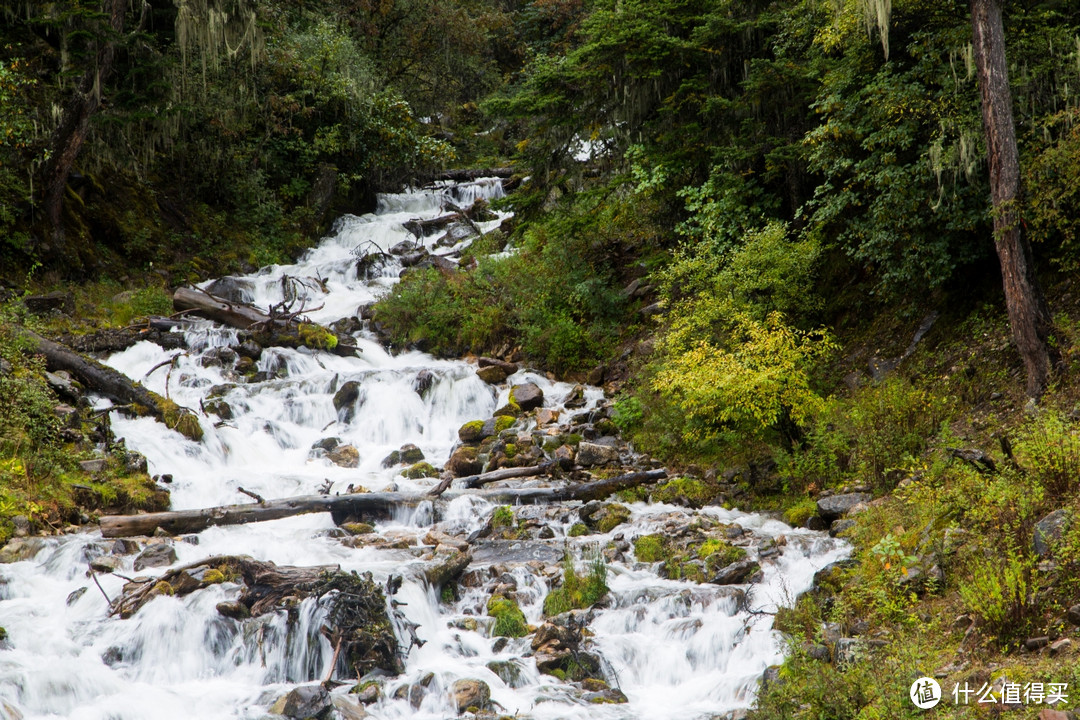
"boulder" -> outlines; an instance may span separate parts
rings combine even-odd
[[[368,717],[368,713],[358,701],[342,695],[339,694],[331,696],[333,706],[341,720],[363,720]]]
[[[339,415],[344,414],[343,420],[347,422],[351,421],[355,413],[355,405],[360,396],[360,384],[356,381],[347,381],[338,389],[333,398],[333,404]]]
[[[507,376],[511,375],[518,371],[518,364],[495,358],[482,356],[477,359],[479,368],[493,367],[499,367],[505,372]]]
[[[42,538],[30,537],[14,538],[0,549],[0,563],[12,563],[31,559],[35,557],[39,551],[45,547],[45,542]]]
[[[147,568],[158,567],[164,567],[172,564],[177,561],[177,556],[174,548],[170,545],[166,543],[159,543],[148,547],[137,556],[134,561],[133,569],[137,572]]]
[[[1067,617],[1070,623],[1074,625],[1080,626],[1080,604],[1077,604],[1070,607],[1067,612]]]
[[[1036,554],[1041,558],[1045,558],[1050,555],[1054,547],[1059,543],[1071,522],[1071,515],[1067,509],[1059,509],[1045,516],[1036,523],[1033,536],[1033,547]]]
[[[558,462],[560,467],[564,470],[569,470],[574,466],[576,453],[572,445],[564,444],[555,449],[553,456],[554,460]]]
[[[327,458],[336,465],[347,468],[354,468],[358,467],[360,458],[358,450],[353,445],[339,445],[327,454]]]
[[[506,380],[507,376],[506,372],[502,367],[495,365],[479,368],[476,372],[477,376],[485,382],[489,384],[499,384]]]
[[[424,454],[420,448],[414,444],[406,444],[400,448],[400,463],[413,464],[426,460]]]
[[[270,709],[270,713],[280,715],[297,720],[307,720],[320,717],[332,707],[332,703],[329,692],[320,685],[304,685],[296,688],[279,698]]]
[[[254,300],[254,283],[250,280],[233,276],[224,276],[213,281],[205,289],[209,293],[230,302],[249,303]]]
[[[71,315],[75,312],[75,301],[74,294],[69,291],[54,291],[47,294],[28,296],[23,299],[23,304],[30,313],[37,315],[46,315],[55,312]]]
[[[425,397],[433,385],[436,379],[434,374],[431,370],[424,369],[419,372],[416,377],[413,384],[413,388],[416,393],[422,397]]]
[[[760,566],[756,561],[749,559],[743,559],[730,564],[719,570],[710,581],[714,584],[722,585],[735,584],[740,584],[749,581],[751,577],[760,570]]]
[[[605,445],[596,444],[582,441],[578,447],[576,457],[577,463],[583,466],[607,465],[616,463],[619,459],[619,453],[617,448]]]
[[[458,713],[464,713],[468,708],[485,709],[490,705],[490,689],[486,682],[474,679],[462,679],[454,682],[450,691],[451,699]]]
[[[250,611],[248,607],[240,602],[232,601],[221,602],[216,605],[216,610],[221,616],[237,620],[243,620],[250,617]]]
[[[483,463],[479,460],[477,448],[468,446],[460,446],[452,453],[445,466],[452,476],[457,477],[479,474],[483,468]]]
[[[524,411],[528,411],[540,407],[543,403],[544,395],[542,390],[534,383],[530,382],[516,385],[510,390],[510,401],[517,404]]]
[[[536,418],[537,426],[542,427],[557,422],[560,414],[558,410],[542,408],[537,413]]]
[[[116,556],[100,556],[90,561],[90,566],[93,571],[99,573],[108,574],[120,569],[122,565],[120,558]]]
[[[817,503],[818,514],[826,521],[831,521],[841,518],[852,510],[857,504],[869,502],[873,497],[867,493],[847,493],[821,498]]]
[[[461,441],[465,443],[478,443],[495,433],[489,430],[486,423],[480,419],[464,423],[458,430],[458,436]]]

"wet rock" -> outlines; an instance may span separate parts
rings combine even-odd
[[[576,453],[572,445],[564,444],[557,448],[553,453],[553,459],[558,462],[560,467],[565,470],[571,470],[575,463]]]
[[[339,437],[327,437],[316,442],[311,446],[312,450],[321,450],[325,452],[331,451],[340,445],[341,441]]]
[[[424,454],[420,448],[414,444],[406,444],[401,447],[399,451],[400,455],[400,463],[413,464],[426,460]]]
[[[505,684],[512,688],[518,688],[523,687],[528,684],[527,678],[523,677],[523,667],[517,660],[506,660],[504,661],[492,661],[487,663],[487,668],[500,678]],[[500,640],[506,641],[506,638],[500,638]]]
[[[83,586],[73,591],[67,596],[66,601],[66,605],[71,606],[81,598],[87,591],[89,587]]]
[[[93,571],[98,573],[109,574],[121,568],[122,564],[121,560],[116,556],[99,556],[90,561],[89,565]]]
[[[780,668],[777,664],[766,668],[761,677],[761,693],[767,692],[769,688],[779,686],[781,679]]]
[[[439,471],[429,463],[425,462],[419,462],[412,465],[407,469],[403,473],[405,477],[413,480],[417,479],[426,478],[439,477]]]
[[[296,688],[280,698],[269,708],[272,714],[282,715],[293,720],[309,720],[313,718],[318,718],[332,707],[332,702],[328,691],[320,685],[304,685]]]
[[[327,454],[327,458],[336,465],[346,468],[354,468],[358,467],[360,458],[358,450],[353,445],[339,445]]]
[[[141,453],[134,451],[126,451],[123,456],[125,470],[129,473],[148,473],[148,462],[146,457]]]
[[[41,550],[45,547],[45,541],[41,538],[28,537],[13,539],[0,549],[0,564],[11,563],[33,559],[37,554]]]
[[[578,446],[576,457],[577,463],[586,467],[600,465],[607,465],[617,463],[619,459],[619,453],[617,448],[583,441]]]
[[[848,513],[858,504],[869,502],[872,498],[868,493],[847,493],[827,497],[819,499],[817,503],[818,514],[824,519],[831,522],[840,518]]]
[[[1033,538],[1033,547],[1036,554],[1041,558],[1047,558],[1055,546],[1060,542],[1071,522],[1071,515],[1067,509],[1059,509],[1043,517],[1035,526]]]
[[[354,700],[339,694],[331,695],[331,699],[334,709],[336,710],[340,720],[363,720],[369,716],[367,712],[358,700]]]
[[[448,460],[445,467],[454,477],[460,477],[477,474],[481,472],[483,468],[483,463],[479,460],[479,456],[477,448],[468,446],[459,446],[452,454]]]
[[[583,386],[579,385],[575,385],[567,395],[563,402],[566,408],[571,409],[578,409],[584,407],[586,403]]]
[[[549,409],[545,408],[541,408],[536,415],[537,426],[542,427],[557,422],[559,418],[560,414],[558,410]]]
[[[517,404],[511,402],[497,409],[493,412],[493,416],[498,417],[506,417],[515,418],[520,417],[523,411]]]
[[[147,548],[135,558],[133,568],[137,572],[147,568],[168,566],[176,562],[177,558],[176,552],[171,545],[164,543],[160,543]]]
[[[111,547],[111,553],[115,555],[129,555],[137,553],[139,550],[139,544],[133,540],[122,538],[115,540]]]
[[[544,393],[535,383],[527,383],[516,385],[511,389],[510,396],[511,402],[515,403],[524,411],[528,411],[540,407],[543,403]]]
[[[752,576],[760,570],[760,566],[756,561],[748,559],[744,559],[733,563],[732,563],[721,569],[711,578],[710,582],[718,585],[741,584],[748,581]]]
[[[221,616],[237,620],[243,620],[250,617],[250,611],[248,607],[240,602],[230,601],[221,602],[216,605],[216,610]]]
[[[382,695],[381,685],[376,681],[367,681],[357,685],[353,690],[356,695],[359,702],[365,705],[377,702],[381,699]]]
[[[495,365],[488,365],[490,366],[480,368],[475,372],[480,379],[489,384],[498,384],[504,382],[508,376],[506,372],[502,367]]]
[[[626,506],[616,503],[590,502],[580,508],[579,517],[591,530],[602,533],[608,533],[616,527],[630,519],[630,510]]]
[[[458,436],[462,443],[478,443],[482,441],[486,438],[494,435],[494,427],[489,428],[487,422],[480,420],[468,421],[460,427],[458,431]]]
[[[234,414],[230,404],[221,399],[217,399],[204,403],[203,408],[207,413],[215,415],[222,420],[230,420],[234,418]]]
[[[517,372],[519,368],[517,364],[496,358],[482,356],[477,359],[479,368],[493,367],[492,366],[501,368],[505,372],[507,376],[511,375]]]
[[[622,691],[616,688],[606,688],[606,689],[598,691],[584,693],[580,699],[591,704],[620,704],[627,703],[628,699]]]
[[[413,384],[413,388],[416,393],[422,397],[425,397],[433,385],[436,378],[434,373],[430,370],[424,369],[419,372],[416,377]]]
[[[333,403],[334,407],[343,418],[344,422],[350,422],[355,414],[355,405],[360,396],[360,383],[356,381],[347,381],[338,389],[333,398]]]
[[[207,292],[231,302],[248,303],[254,301],[254,285],[253,281],[243,278],[232,276],[224,276],[213,281],[206,288]]]
[[[463,713],[470,708],[485,709],[490,706],[490,689],[486,682],[474,679],[461,679],[454,682],[450,691],[450,697],[458,713]]]
[[[455,580],[460,577],[473,559],[468,552],[457,550],[447,547],[448,552],[441,552],[437,554],[435,559],[424,568],[423,573],[430,587],[440,588],[447,583]]]

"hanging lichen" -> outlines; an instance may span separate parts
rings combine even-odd
[[[880,38],[885,58],[889,60],[889,28],[892,10],[892,0],[861,0],[867,33],[871,35],[876,27]]]

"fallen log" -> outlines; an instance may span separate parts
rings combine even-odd
[[[435,500],[428,494],[379,492],[331,496],[315,495],[301,496],[251,504],[222,506],[195,510],[177,511],[127,516],[104,516],[99,520],[103,537],[112,538],[153,534],[158,529],[174,534],[198,532],[212,526],[241,524],[279,519],[317,512],[331,512],[336,523],[359,520],[377,520],[390,518],[396,509],[413,507]],[[665,469],[627,474],[604,480],[555,488],[504,489],[446,493],[438,500],[450,500],[465,495],[483,498],[499,504],[535,504],[575,500],[596,500],[619,491],[668,477]]]
[[[437,180],[457,182],[467,182],[487,177],[509,178],[514,174],[512,168],[506,167],[500,168],[468,169],[453,169],[440,172],[430,176],[432,180]]]
[[[292,322],[292,317],[276,318],[249,304],[229,301],[204,291],[181,287],[174,290],[173,303],[176,310],[189,311],[228,326],[251,332],[255,341],[264,346],[305,347],[325,350],[341,356],[353,356],[361,350],[349,341],[323,326],[309,322]]]
[[[47,369],[54,372],[60,370],[69,372],[89,389],[125,406],[136,415],[153,417],[192,440],[199,441],[202,437],[202,429],[194,413],[157,394],[119,372],[65,346],[47,339],[26,328],[18,328],[20,335],[30,343],[34,352],[45,356]]]
[[[515,468],[505,468],[485,473],[457,478],[458,484],[463,487],[473,489],[478,488],[484,485],[502,480],[540,475],[554,470],[558,465],[554,461],[534,466]],[[456,479],[447,477],[429,491],[429,495],[437,497],[443,494]]]

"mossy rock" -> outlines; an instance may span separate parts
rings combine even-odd
[[[160,397],[157,409],[163,422],[170,428],[175,430],[191,440],[198,442],[203,439],[203,430],[195,414],[188,410],[181,407],[171,400]],[[148,412],[141,413],[136,413],[144,415]]]
[[[312,349],[327,350],[333,350],[337,346],[339,341],[337,336],[332,332],[320,325],[312,323],[302,323],[297,326],[297,332],[300,339],[304,345]]]
[[[513,510],[510,506],[501,506],[496,508],[492,515],[492,527],[496,529],[513,526],[515,519]]]
[[[496,410],[492,415],[496,417],[506,417],[515,418],[520,417],[523,411],[519,405],[511,401]]]
[[[516,420],[513,416],[502,415],[495,418],[495,433],[498,434],[512,427],[515,424]]]
[[[218,569],[212,568],[204,573],[202,577],[202,582],[204,585],[219,584],[224,582],[228,579],[225,573]]]
[[[404,473],[405,477],[412,479],[436,477],[440,476],[438,470],[429,463],[425,462],[419,462],[409,467]]]
[[[460,427],[458,431],[458,436],[461,441],[465,443],[478,443],[489,436],[485,431],[485,423],[481,419],[467,422]]]
[[[577,522],[572,525],[568,532],[568,537],[577,537],[589,535],[590,533],[588,526],[581,522]]]
[[[350,523],[345,523],[340,526],[343,530],[351,535],[360,535],[369,534],[375,532],[374,526],[368,523],[362,522],[348,522]]]

